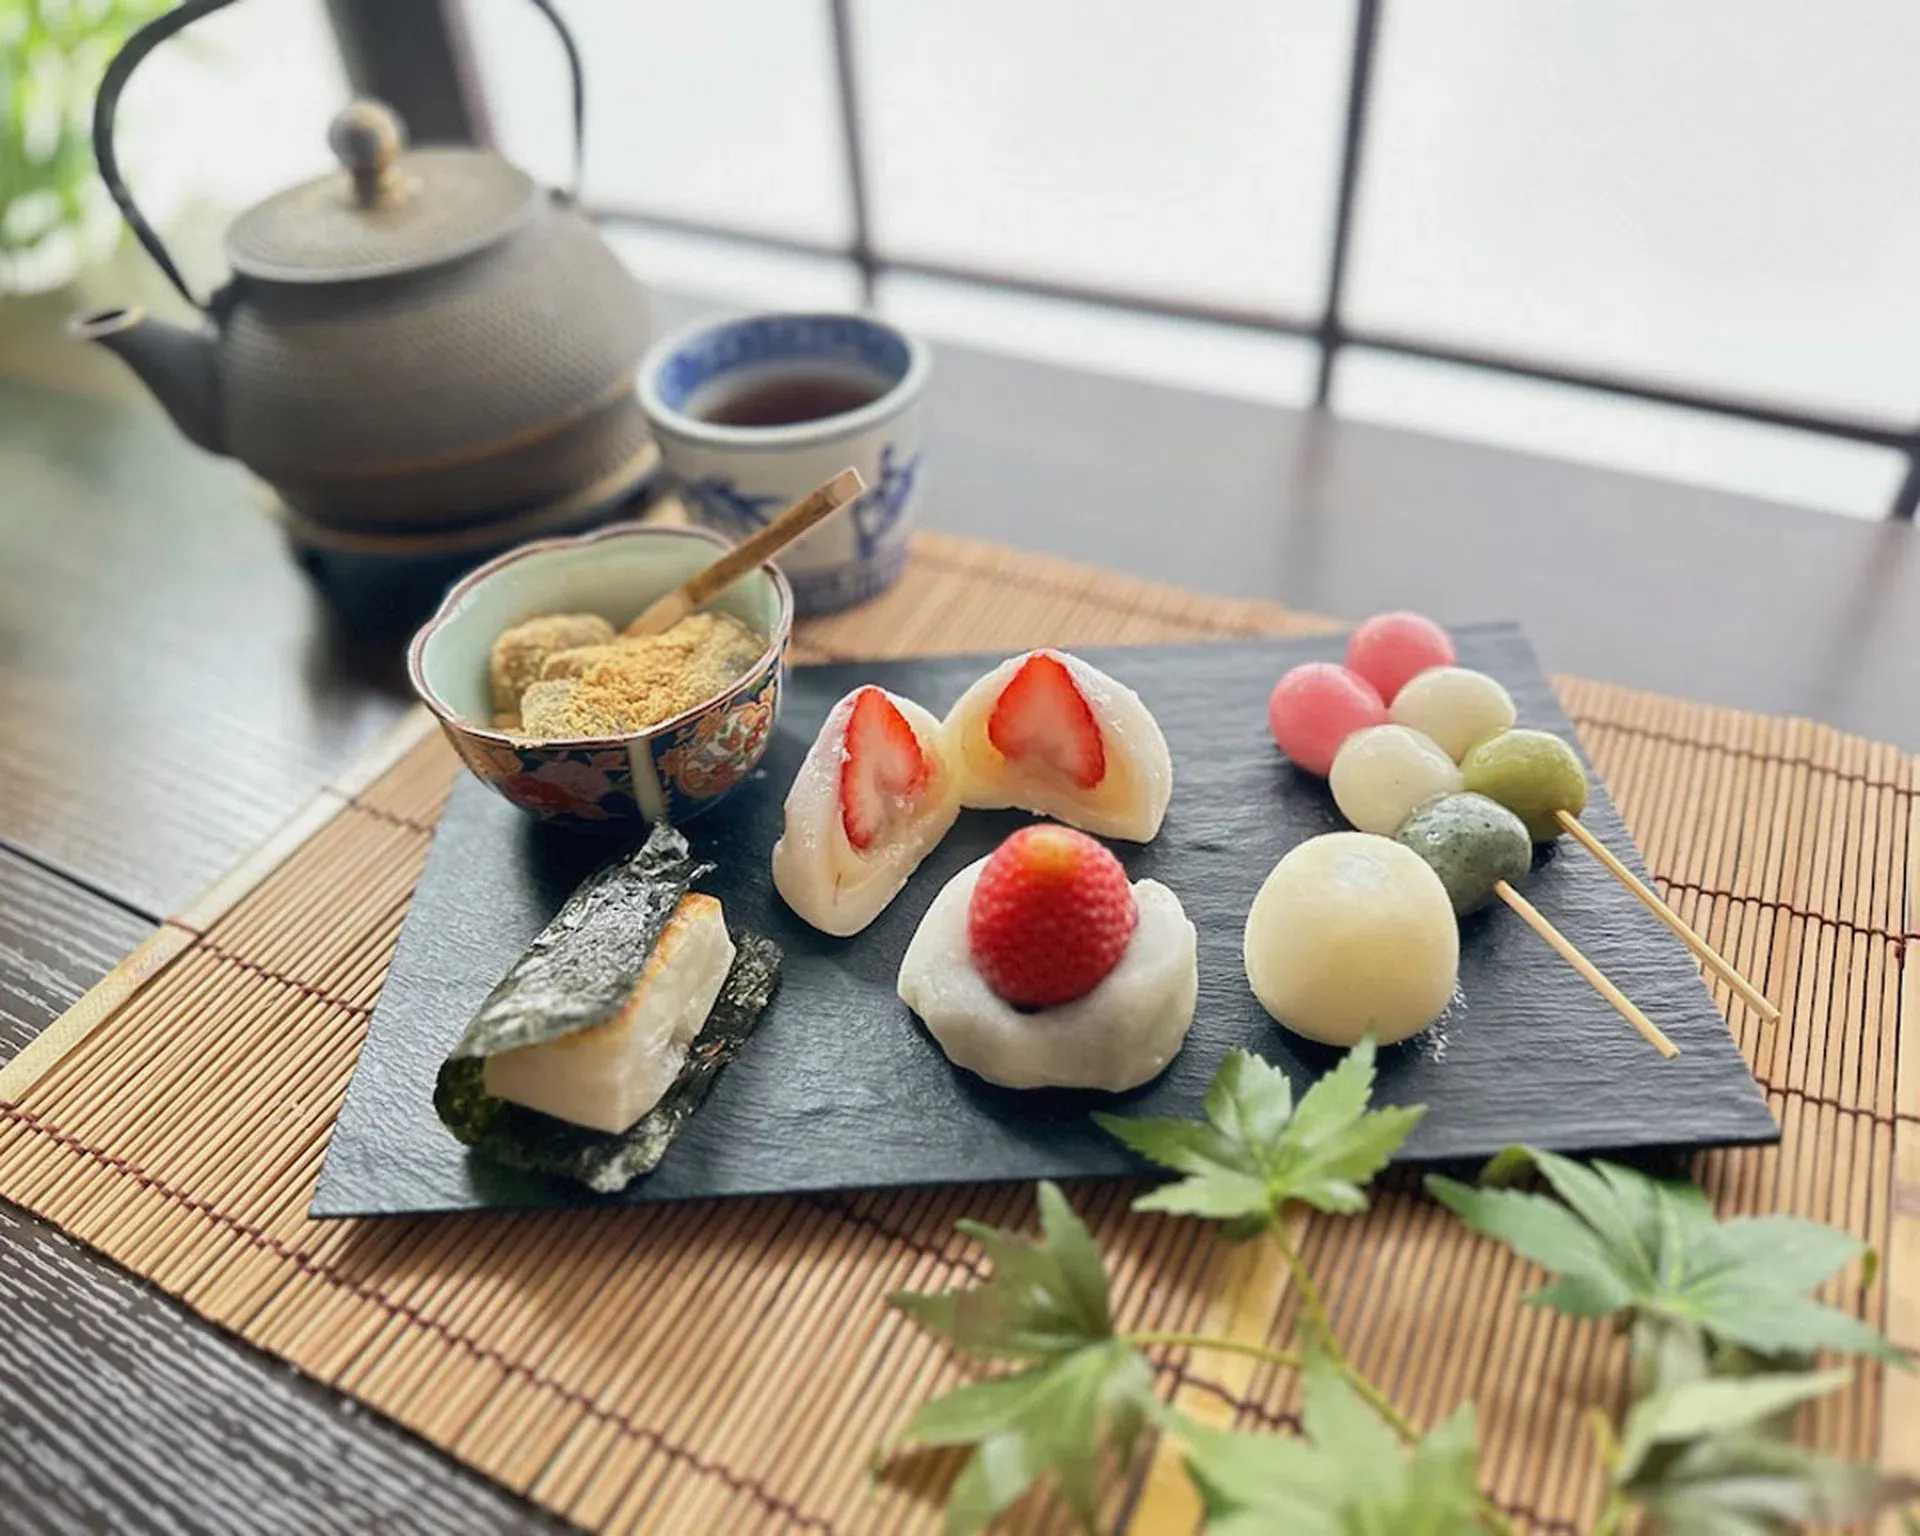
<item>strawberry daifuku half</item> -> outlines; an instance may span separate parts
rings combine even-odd
[[[1156,836],[1171,798],[1173,770],[1167,742],[1152,714],[1132,690],[1069,652],[1042,649],[1009,659],[974,683],[951,708],[945,721],[965,806],[988,809],[1019,808],[1104,836],[1144,842]]]
[[[910,812],[922,799],[935,771],[933,759],[899,705],[883,689],[868,687],[856,691],[846,724],[839,782],[839,809],[843,829],[850,844],[864,854],[873,851],[902,812]]]
[[[897,990],[952,1062],[998,1085],[1015,1088],[1069,1087],[1124,1091],[1157,1077],[1180,1049],[1192,1025],[1197,1001],[1197,934],[1172,890],[1150,879],[1130,884],[1114,854],[1084,834],[1045,823],[1016,832],[993,854],[956,874],[930,905],[901,963]]]
[[[874,920],[951,827],[959,811],[958,784],[941,721],[911,701],[869,684],[853,691],[834,706],[797,774],[786,799],[783,834],[771,852],[774,885],[788,905],[812,926],[837,937],[859,932]]]

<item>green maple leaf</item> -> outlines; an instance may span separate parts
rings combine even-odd
[[[1661,1181],[1600,1160],[1589,1167],[1538,1149],[1511,1149],[1490,1167],[1502,1173],[1528,1162],[1537,1167],[1561,1200],[1506,1188],[1472,1188],[1436,1175],[1426,1179],[1426,1188],[1476,1232],[1497,1239],[1555,1274],[1555,1281],[1529,1299],[1576,1316],[1601,1317],[1625,1311],[1696,1327],[1716,1340],[1768,1354],[1811,1352],[1826,1346],[1904,1363],[1906,1356],[1868,1325],[1805,1294],[1864,1251],[1860,1240],[1832,1228],[1786,1216],[1716,1218],[1704,1194],[1691,1184]]]
[[[978,1357],[1015,1360],[1042,1360],[1070,1354],[1087,1345],[1111,1341],[1114,1335],[1107,1280],[1098,1249],[1056,1185],[1043,1181],[1036,1192],[1044,1230],[1041,1242],[967,1219],[955,1225],[982,1246],[995,1269],[991,1279],[980,1286],[938,1293],[899,1292],[888,1300],[924,1327]]]
[[[1177,1427],[1187,1452],[1187,1467],[1206,1504],[1210,1536],[1460,1536],[1479,1531],[1474,1414],[1467,1404],[1409,1450],[1330,1364],[1317,1358],[1306,1365],[1303,1438],[1213,1429],[1182,1420]]]
[[[1134,1209],[1196,1215],[1229,1222],[1229,1236],[1250,1236],[1290,1200],[1328,1212],[1349,1213],[1365,1209],[1364,1185],[1384,1167],[1424,1114],[1424,1106],[1367,1110],[1374,1078],[1375,1045],[1369,1036],[1295,1102],[1286,1074],[1246,1049],[1234,1049],[1224,1059],[1204,1099],[1205,1122],[1094,1115],[1100,1126],[1146,1158],[1185,1176],[1139,1198]]]
[[[979,1358],[1029,1362],[1026,1369],[962,1386],[920,1407],[885,1449],[969,1445],[975,1448],[950,1492],[946,1518],[948,1536],[969,1536],[982,1530],[1049,1472],[1083,1526],[1091,1527],[1096,1514],[1103,1447],[1112,1446],[1126,1464],[1156,1407],[1152,1369],[1138,1351],[1116,1337],[1105,1270],[1091,1235],[1053,1183],[1037,1186],[1043,1236],[1038,1241],[971,1221],[958,1224],[983,1247],[993,1264],[992,1277],[978,1286],[940,1293],[898,1292],[889,1300],[923,1327]]]
[[[1629,1483],[1658,1445],[1698,1440],[1711,1434],[1748,1429],[1814,1398],[1836,1391],[1852,1378],[1845,1369],[1813,1373],[1783,1373],[1733,1378],[1710,1378],[1680,1383],[1637,1401],[1630,1410],[1623,1428],[1615,1476]]]
[[[1693,1380],[1669,1387],[1637,1402],[1628,1414],[1612,1479],[1662,1536],[1769,1536],[1810,1523],[1850,1524],[1914,1497],[1920,1486],[1909,1479],[1884,1476],[1871,1467],[1837,1460],[1779,1438],[1768,1431],[1780,1415],[1846,1384],[1851,1374],[1843,1370]]]

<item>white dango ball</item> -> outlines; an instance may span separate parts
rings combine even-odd
[[[1417,807],[1438,796],[1460,791],[1462,778],[1454,759],[1433,739],[1404,725],[1389,724],[1366,728],[1351,735],[1337,752],[1329,776],[1329,787],[1342,814],[1358,831],[1391,836]]]
[[[1466,668],[1448,666],[1431,668],[1411,679],[1394,698],[1390,712],[1393,721],[1421,732],[1433,740],[1457,763],[1476,745],[1513,727],[1518,716],[1514,701],[1503,685],[1487,674]]]
[[[1310,839],[1290,851],[1272,871],[1253,902],[1246,925],[1244,952],[1248,978],[1261,1004],[1281,1025],[1308,1039],[1349,1048],[1370,1030],[1383,1045],[1409,1038],[1436,1020],[1454,996],[1458,966],[1458,927],[1445,887],[1431,868],[1413,851],[1384,837],[1343,831]]]

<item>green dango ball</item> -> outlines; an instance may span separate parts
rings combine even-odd
[[[1587,803],[1589,783],[1575,750],[1557,736],[1537,730],[1519,729],[1505,732],[1475,746],[1461,762],[1463,789],[1489,797],[1518,816],[1535,842],[1551,841],[1561,834],[1556,814],[1563,809],[1577,818]]]
[[[1525,826],[1514,813],[1480,793],[1456,793],[1435,798],[1416,810],[1395,834],[1395,840],[1415,852],[1438,876],[1457,915],[1464,915],[1488,903],[1500,881],[1517,883],[1530,872],[1533,845]]]

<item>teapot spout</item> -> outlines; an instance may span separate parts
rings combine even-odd
[[[225,453],[226,426],[215,339],[208,330],[191,330],[152,318],[137,306],[99,310],[75,316],[68,326],[72,336],[103,345],[123,360],[155,396],[187,438],[213,453]]]

